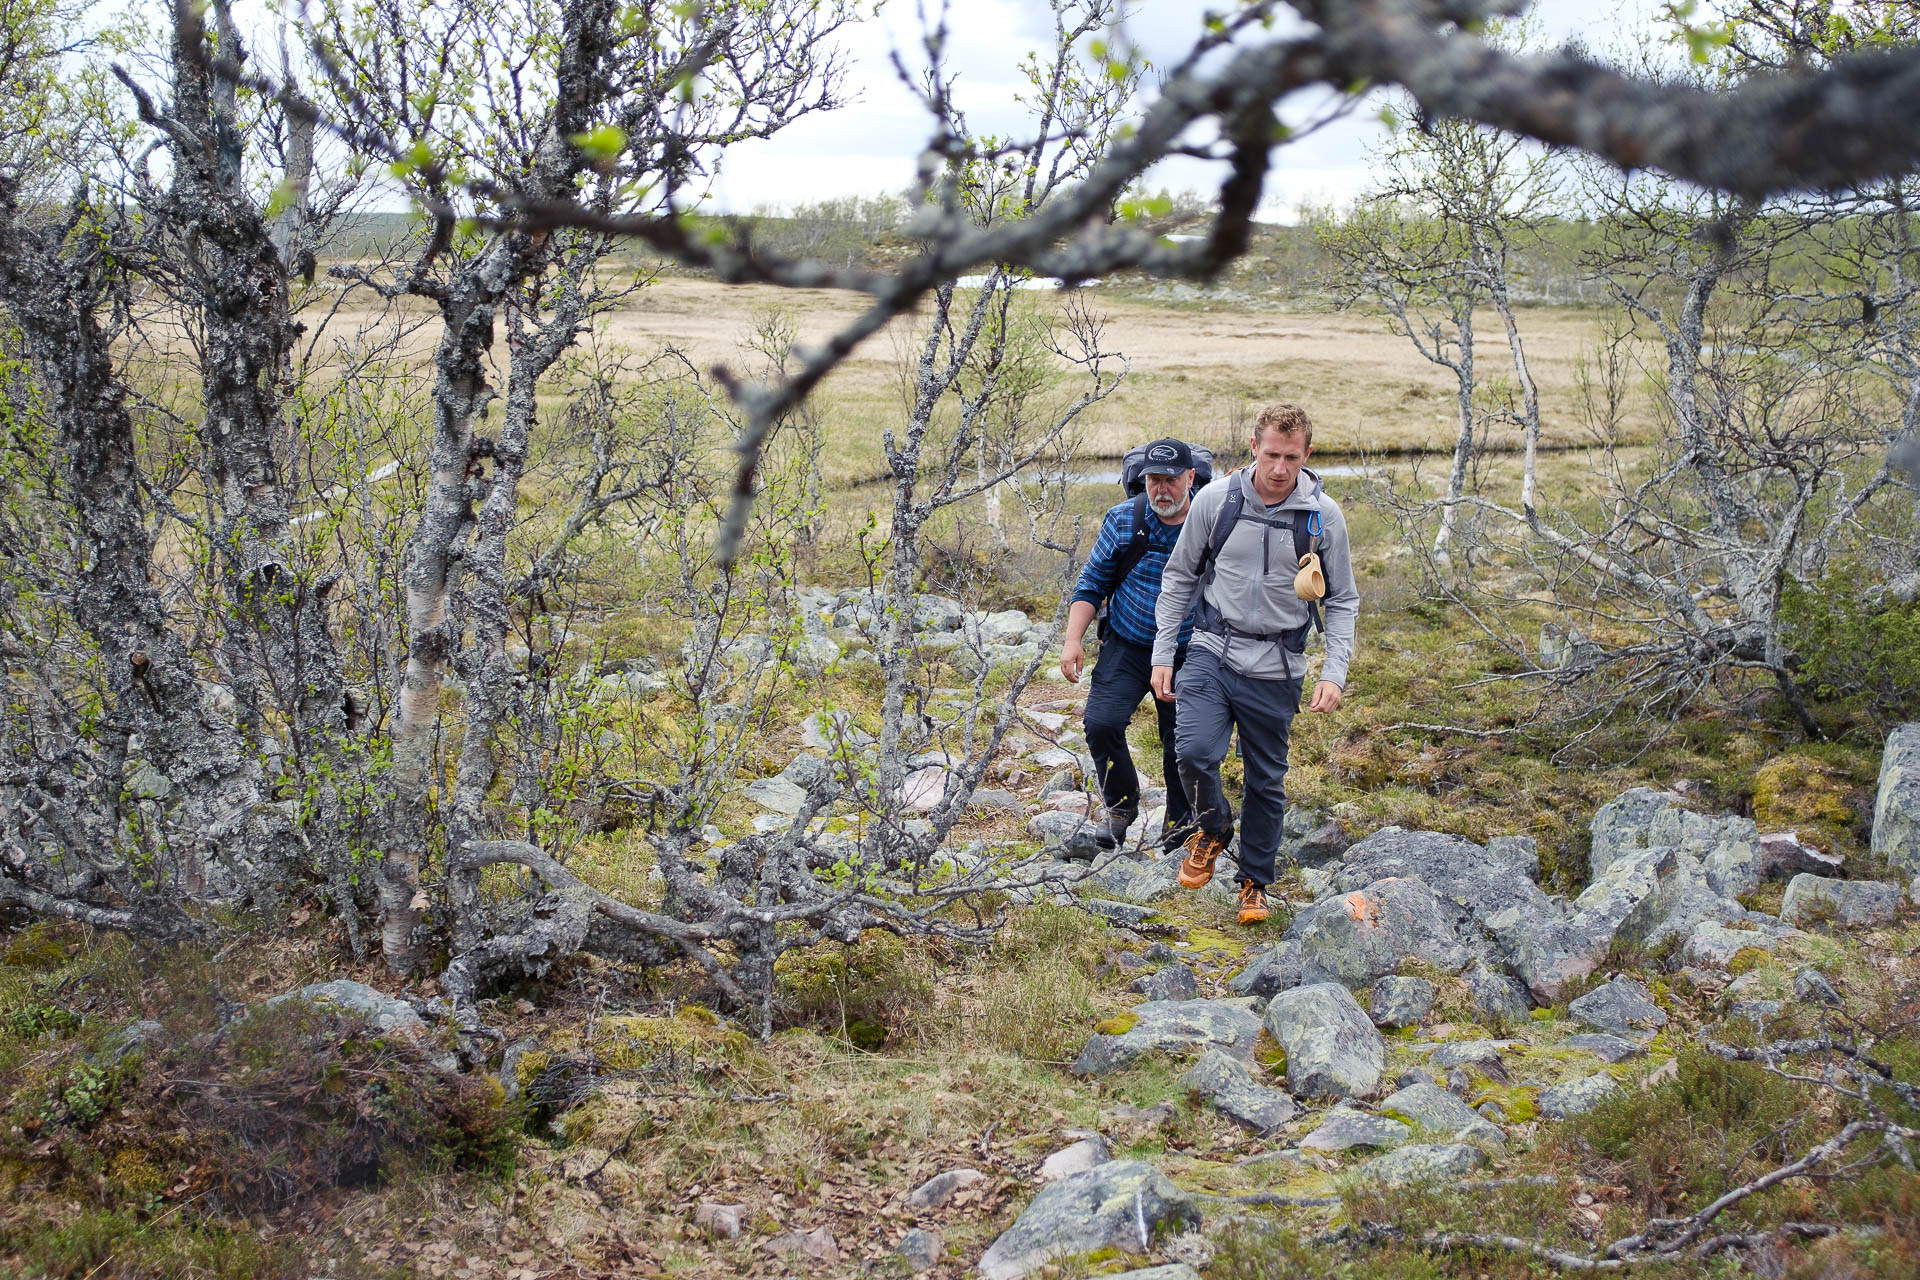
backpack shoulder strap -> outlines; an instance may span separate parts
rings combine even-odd
[[[1323,533],[1323,523],[1320,511],[1317,505],[1312,509],[1293,513],[1291,520],[1296,560],[1300,560],[1315,549],[1315,542]]]
[[[1132,531],[1128,543],[1121,549],[1116,557],[1112,584],[1108,593],[1109,599],[1117,592],[1137,565],[1148,549],[1149,531],[1146,516],[1148,505],[1147,495],[1143,492],[1132,499]]]
[[[1229,487],[1201,562],[1200,580],[1208,585],[1213,581],[1217,556],[1232,533],[1244,509],[1245,497],[1236,473],[1230,473],[1226,478]]]

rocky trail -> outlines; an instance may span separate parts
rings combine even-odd
[[[1904,725],[1886,740],[1868,849],[1844,857],[1736,814],[1704,812],[1689,791],[1630,788],[1591,814],[1586,886],[1570,898],[1542,887],[1540,851],[1527,835],[1469,839],[1397,827],[1350,831],[1350,815],[1288,810],[1274,920],[1252,931],[1233,927],[1230,865],[1198,894],[1176,885],[1177,857],[1160,854],[1158,793],[1117,851],[1098,851],[1076,688],[1049,679],[1033,685],[943,853],[955,868],[1020,867],[1016,902],[1080,922],[1066,933],[1035,933],[1027,980],[1065,983],[1095,955],[1101,1018],[1037,1029],[1054,1052],[984,1048],[963,1023],[939,1049],[896,1059],[885,1025],[865,1043],[851,1012],[832,1035],[757,1044],[701,1007],[630,992],[621,1013],[615,976],[582,971],[566,1013],[503,993],[487,1003],[508,1038],[492,1078],[541,1133],[503,1191],[457,1191],[458,1208],[352,1210],[319,1231],[364,1269],[324,1261],[315,1276],[406,1274],[523,1280],[562,1274],[1124,1276],[1162,1280],[1273,1274],[1234,1262],[1250,1233],[1283,1227],[1307,1248],[1339,1250],[1399,1241],[1395,1197],[1441,1194],[1477,1204],[1536,1203],[1560,1239],[1453,1231],[1415,1237],[1422,1249],[1478,1248],[1558,1269],[1774,1247],[1790,1225],[1742,1236],[1684,1216],[1645,1232],[1625,1176],[1570,1166],[1567,1126],[1657,1097],[1694,1054],[1757,1055],[1856,1035],[1866,1006],[1920,1019],[1914,900],[1920,893],[1920,725]],[[875,752],[852,711],[804,707],[766,746],[788,764],[740,787],[727,820],[735,832],[787,830],[820,797],[822,773]],[[253,989],[219,1015],[223,1027],[297,997],[418,1050],[420,1071],[459,1081],[444,999],[420,987],[394,995],[342,978]],[[989,670],[1032,660],[1049,631],[1016,610],[980,614],[925,596],[916,617],[922,640],[972,653]],[[811,662],[854,664],[877,616],[857,592],[820,592],[807,612]],[[982,985],[1010,978],[954,959],[929,987],[899,999],[930,1018],[981,1017]],[[964,752],[936,733],[914,747],[901,798],[922,815],[941,805]],[[123,1026],[97,1055],[106,1070],[168,1057],[180,1035],[145,1017]],[[639,666],[582,671],[607,697],[649,694],[655,674]],[[859,837],[859,813],[836,802],[810,819],[818,846]],[[733,840],[711,828],[703,852],[717,859]],[[931,690],[933,705],[958,706],[966,689]]]
[[[1109,1084],[1134,1071],[1176,1071],[1189,1099],[1241,1127],[1258,1148],[1233,1160],[1267,1175],[1256,1194],[1212,1193],[1221,1166],[1204,1159],[1133,1158],[1174,1113],[1117,1106],[1098,1129],[1061,1130],[1058,1149],[1031,1169],[1032,1198],[974,1262],[987,1280],[1017,1280],[1063,1258],[1130,1258],[1147,1265],[1124,1275],[1165,1280],[1198,1276],[1215,1252],[1208,1233],[1251,1212],[1286,1211],[1329,1239],[1342,1238],[1341,1192],[1366,1183],[1499,1188],[1512,1157],[1535,1146],[1543,1127],[1672,1078],[1683,1045],[1760,1037],[1845,1003],[1819,962],[1850,932],[1892,925],[1920,894],[1920,725],[1903,726],[1887,742],[1871,842],[1881,878],[1869,877],[1790,832],[1762,832],[1749,817],[1698,812],[1683,793],[1635,787],[1592,815],[1588,886],[1571,900],[1543,891],[1534,841],[1519,835],[1476,844],[1453,835],[1388,827],[1352,841],[1326,814],[1290,810],[1281,863],[1296,862],[1301,894],[1280,940],[1230,959],[1231,948],[1196,946],[1178,919],[1177,857],[1157,853],[1159,810],[1144,814],[1121,851],[1096,855],[1087,836],[1092,818],[1066,700],[1025,712],[1047,746],[1014,736],[1002,774],[1016,784],[1055,768],[1028,800],[1008,789],[976,797],[981,811],[1016,816],[1062,859],[1054,895],[1108,921],[1140,1002],[1090,1032],[1070,1073]],[[917,1187],[906,1201],[930,1214],[901,1238],[897,1259],[914,1270],[956,1263],[932,1214],[989,1173],[957,1164]],[[1767,884],[1784,885],[1774,912],[1748,906]],[[919,785],[936,797],[941,761],[928,758]],[[1435,1013],[1441,988],[1465,999],[1450,1018]],[[1224,902],[1233,892],[1225,870],[1201,895]],[[710,1204],[708,1217],[739,1211]]]

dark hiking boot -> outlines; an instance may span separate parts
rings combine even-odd
[[[1074,862],[1093,863],[1098,857],[1102,848],[1095,834],[1084,827],[1073,832],[1064,842],[1059,857],[1067,861]]]
[[[1212,878],[1217,858],[1228,849],[1228,840],[1213,835],[1202,829],[1194,832],[1186,842],[1186,853],[1178,874],[1178,884],[1189,889],[1198,889],[1205,886]]]
[[[1243,881],[1240,888],[1238,922],[1242,925],[1256,924],[1267,920],[1271,914],[1265,888],[1250,881]]]
[[[1126,833],[1137,817],[1137,811],[1121,810],[1111,810],[1105,819],[1096,827],[1095,834],[1100,850],[1114,850],[1126,841]]]
[[[1187,842],[1198,829],[1197,824],[1189,819],[1168,828],[1163,835],[1160,845],[1163,853],[1170,854],[1184,847]]]

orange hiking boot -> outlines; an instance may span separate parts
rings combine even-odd
[[[1242,925],[1254,924],[1265,921],[1271,915],[1265,889],[1249,881],[1244,881],[1240,887],[1238,923]]]
[[[1185,888],[1197,889],[1206,885],[1212,877],[1217,859],[1227,848],[1227,841],[1215,836],[1202,829],[1194,832],[1185,843],[1186,852],[1178,874],[1178,883]]]

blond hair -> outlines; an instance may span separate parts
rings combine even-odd
[[[1254,442],[1258,442],[1269,429],[1285,435],[1301,434],[1304,444],[1310,448],[1312,443],[1313,426],[1305,410],[1294,404],[1282,402],[1272,405],[1262,411],[1255,422],[1252,435]]]

